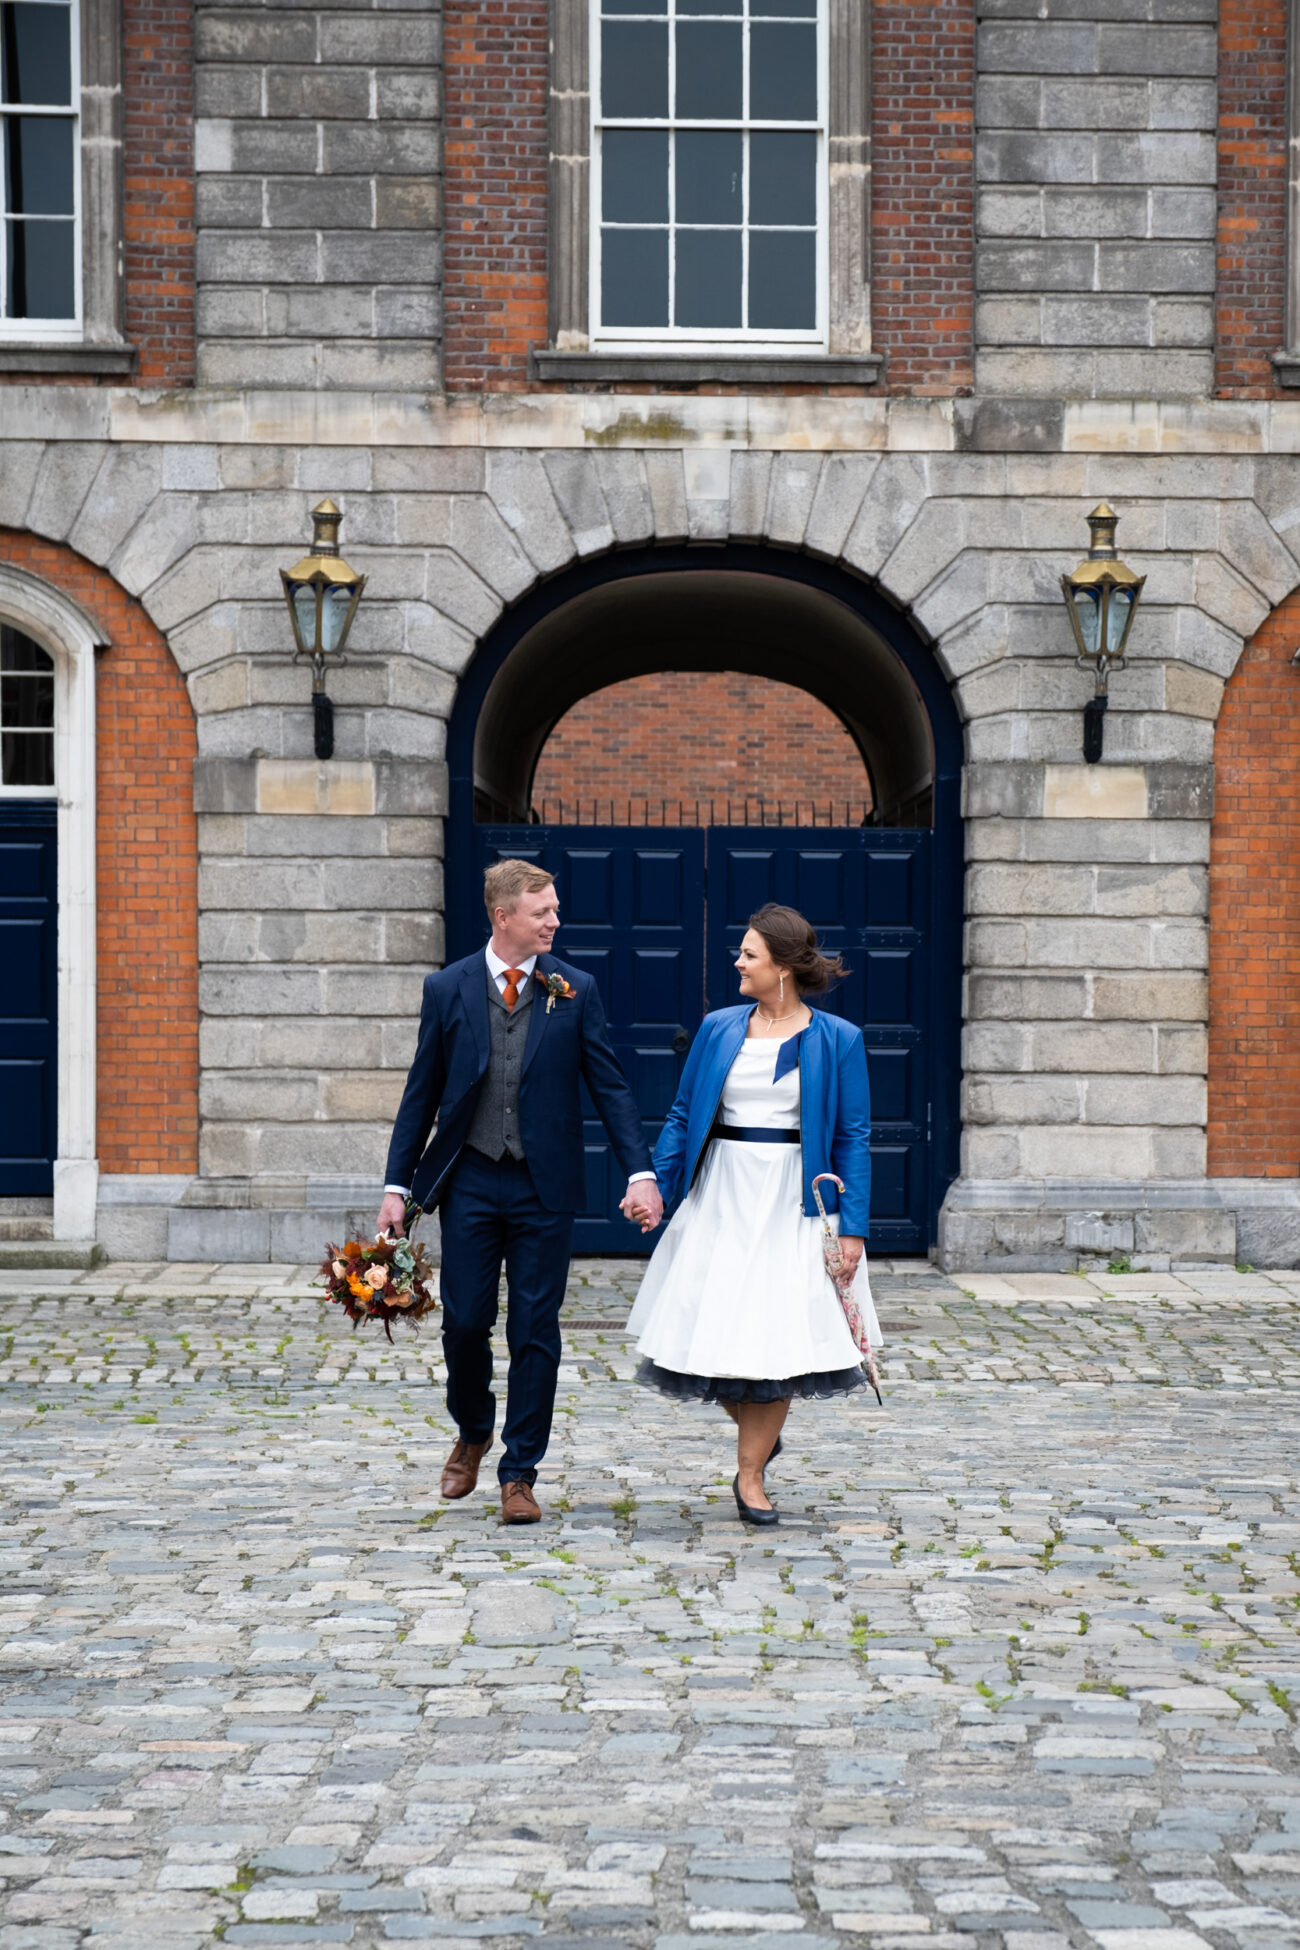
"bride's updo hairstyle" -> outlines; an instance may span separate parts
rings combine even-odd
[[[799,993],[821,993],[834,981],[844,978],[850,972],[838,956],[828,956],[819,952],[815,930],[797,910],[781,904],[768,903],[750,917],[748,926],[762,937],[774,963],[790,970]]]

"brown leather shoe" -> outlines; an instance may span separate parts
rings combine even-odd
[[[458,1437],[441,1475],[441,1493],[444,1498],[454,1500],[468,1496],[476,1487],[481,1460],[492,1445],[492,1438],[481,1444],[470,1444]]]
[[[501,1484],[502,1522],[508,1524],[526,1524],[540,1521],[541,1512],[530,1484],[522,1479]]]

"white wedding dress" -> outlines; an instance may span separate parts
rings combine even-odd
[[[629,1321],[642,1360],[637,1379],[676,1396],[731,1401],[844,1394],[865,1384],[860,1359],[823,1260],[821,1219],[803,1213],[801,1145],[716,1139],[709,1144],[694,1183],[653,1252]],[[719,1121],[731,1126],[795,1129],[799,1124],[799,1066],[773,1081],[780,1045],[751,1038],[743,1043],[724,1085]],[[853,1289],[875,1350],[880,1346],[880,1326],[873,1307],[864,1254]]]

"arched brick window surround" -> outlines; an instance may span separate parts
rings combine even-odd
[[[1208,1172],[1211,1177],[1295,1177],[1300,1170],[1300,669],[1291,664],[1300,642],[1300,590],[1277,606],[1248,643],[1226,690],[1216,734],[1216,794],[1211,836]]]
[[[191,793],[196,730],[185,684],[164,640],[143,609],[107,574],[66,547],[0,528],[0,615],[40,641],[56,662],[56,772],[59,803],[59,1156],[55,1173],[55,1234],[63,1238],[93,1238],[98,1173],[191,1174],[197,1169],[198,1004],[197,983],[197,840]]]

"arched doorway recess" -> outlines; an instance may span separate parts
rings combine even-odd
[[[933,1241],[940,1202],[957,1169],[961,950],[961,728],[946,680],[911,624],[872,588],[830,565],[758,546],[629,550],[594,559],[530,592],[482,642],[460,685],[448,733],[447,925],[449,959],[469,953],[484,939],[481,870],[500,855],[535,857],[557,875],[563,921],[560,952],[598,975],[616,1046],[653,1135],[672,1098],[684,1053],[702,1012],[736,999],[730,962],[748,913],[768,898],[800,906],[853,971],[827,1005],[864,1026],[873,1085],[873,1252],[924,1253]],[[538,759],[552,730],[578,700],[621,680],[653,673],[732,670],[797,686],[828,706],[853,735],[870,779],[871,821],[850,827],[692,824],[539,825],[530,791]],[[634,1252],[638,1242],[615,1212],[622,1189],[597,1122],[587,1126],[589,1203],[574,1236],[578,1251]]]

